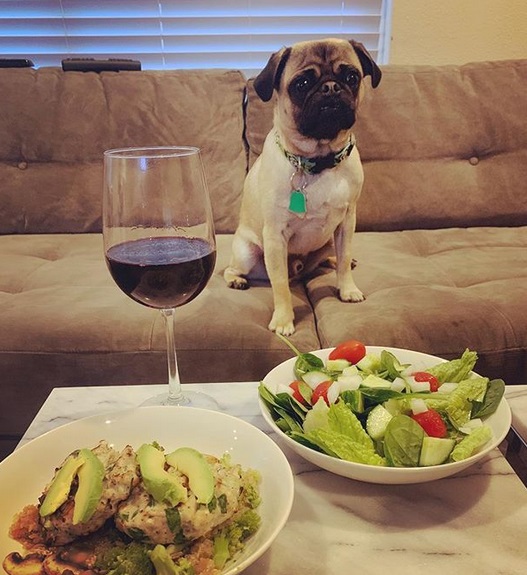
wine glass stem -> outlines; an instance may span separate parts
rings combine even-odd
[[[182,391],[178,368],[176,351],[175,336],[175,309],[163,309],[162,313],[165,322],[167,346],[168,376],[168,386],[169,388],[167,402],[168,405],[180,405],[186,403],[185,398]]]

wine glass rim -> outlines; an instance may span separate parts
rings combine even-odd
[[[200,152],[200,148],[192,146],[158,146],[150,147],[128,147],[112,149],[104,151],[104,157],[114,157],[126,159],[134,159],[140,157],[156,158],[189,156]]]

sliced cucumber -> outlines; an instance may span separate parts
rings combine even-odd
[[[448,458],[454,447],[455,441],[449,438],[441,438],[424,436],[419,461],[419,466],[430,466],[439,465],[445,462]]]
[[[377,441],[383,439],[387,426],[393,416],[387,409],[380,404],[379,404],[373,408],[368,415],[366,422],[366,430],[372,439]]]
[[[381,361],[380,356],[376,354],[371,353],[366,355],[355,365],[362,371],[366,373],[371,373],[375,371],[380,367]]]
[[[302,376],[303,381],[308,384],[310,388],[314,390],[321,382],[327,381],[331,379],[327,373],[319,371],[309,371]]]
[[[328,371],[341,372],[345,369],[351,365],[351,363],[345,359],[336,359],[330,360],[328,359],[326,363],[326,368]]]
[[[337,380],[340,385],[341,391],[348,390],[355,390],[359,388],[362,383],[362,378],[358,375],[354,375],[350,376],[340,375]]]
[[[372,388],[376,388],[391,389],[391,382],[373,374],[369,374],[362,382],[362,386]]]
[[[360,374],[359,370],[356,365],[350,365],[343,370],[342,375],[347,376],[354,376]]]

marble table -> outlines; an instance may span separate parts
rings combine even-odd
[[[524,541],[527,524],[527,490],[499,450],[495,450],[479,464],[451,478],[418,485],[386,486],[362,483],[333,475],[302,460],[271,434],[289,458],[295,477],[295,501],[289,520],[270,549],[255,563],[244,572],[248,575],[329,575],[346,574],[376,575],[388,572],[394,575],[525,575],[527,571],[527,546]],[[21,444],[59,425],[83,417],[138,405],[154,393],[164,390],[164,386],[136,386],[57,388],[53,390],[22,439]],[[256,382],[246,383],[188,384],[189,388],[205,391],[217,399],[221,410],[246,420],[270,434],[268,427],[259,413]],[[517,430],[527,429],[527,386],[510,386],[507,392]]]

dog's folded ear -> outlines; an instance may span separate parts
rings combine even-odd
[[[371,78],[372,87],[375,88],[379,85],[382,75],[381,71],[363,44],[354,40],[350,40],[350,43],[354,49],[360,61],[365,76],[370,74]]]
[[[258,74],[254,80],[254,88],[258,96],[265,102],[271,100],[275,88],[278,89],[282,73],[291,51],[291,47],[285,47],[273,54],[270,58],[264,69]]]

